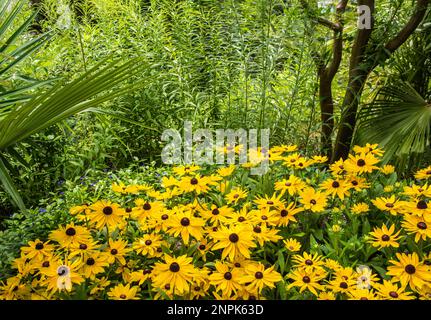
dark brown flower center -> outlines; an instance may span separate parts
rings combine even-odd
[[[275,203],[272,201],[267,201],[268,206],[269,205],[273,205]]]
[[[162,220],[167,220],[168,219],[168,215],[167,214],[163,214],[161,217]]]
[[[261,233],[261,228],[259,226],[255,226],[257,227],[254,227],[253,231],[256,233]]]
[[[366,164],[365,160],[361,159],[360,158],[357,162],[357,165],[360,167],[362,167],[366,165]]]
[[[150,246],[152,244],[152,240],[146,240],[145,243],[145,245]]]
[[[125,209],[126,213],[131,213],[132,211],[132,209],[131,208],[127,208]]]
[[[113,255],[117,255],[118,254],[118,250],[117,249],[113,249],[109,252]]]
[[[310,277],[306,276],[305,275],[302,279],[304,283],[310,283],[311,281]]]
[[[166,289],[164,290],[170,290],[170,284],[166,284],[164,288]]]
[[[232,276],[231,272],[226,272],[224,275],[224,279],[229,280],[233,279],[232,278]]]
[[[333,188],[337,188],[341,186],[340,185],[339,182],[335,181],[333,181],[332,186]]]
[[[151,210],[152,207],[150,203],[146,202],[143,206],[143,209],[147,211],[150,210]]]
[[[37,243],[35,247],[37,250],[42,250],[44,247],[43,243]]]
[[[205,250],[206,248],[207,247],[203,244],[199,245],[199,247],[200,250]]]
[[[385,234],[385,236],[384,234],[381,238],[383,242],[384,240],[386,242],[390,240],[390,237],[389,236]]]
[[[177,262],[173,262],[173,264],[172,262],[169,268],[171,272],[178,272],[180,269],[180,267],[178,263]]]
[[[198,179],[196,178],[192,178],[190,181],[191,184],[194,185],[198,184]]]
[[[245,218],[241,216],[238,218],[238,222],[244,222],[245,220]]]
[[[288,215],[288,211],[284,209],[280,211],[280,215],[283,217],[286,217]]]
[[[47,268],[50,266],[50,262],[48,261],[46,261],[42,263],[42,267]]]
[[[417,209],[421,209],[422,210],[427,209],[428,206],[427,205],[426,201],[422,200],[420,200],[417,204]]]
[[[255,278],[258,279],[262,279],[263,277],[263,273],[259,271],[255,273]]]
[[[306,261],[305,259],[305,264],[309,266],[313,265],[313,261],[309,259],[307,259]]]
[[[426,230],[427,228],[427,224],[424,222],[419,222],[417,225],[418,228],[422,230]]]
[[[241,266],[241,264],[237,262],[234,264],[235,267],[240,268]]]
[[[95,260],[92,258],[88,258],[86,262],[87,265],[91,266],[95,264]]]
[[[387,203],[384,205],[388,208],[393,208],[394,206],[394,204],[392,203]]]
[[[266,220],[269,218],[265,215],[263,215],[262,214],[261,219],[265,221]]]
[[[317,203],[318,202],[314,199],[310,200],[310,202],[312,205],[316,205]]]
[[[229,240],[230,242],[235,243],[239,241],[239,237],[236,233],[232,233],[231,235],[230,233]]]
[[[354,180],[351,182],[353,186],[357,186],[359,184],[358,181]]]
[[[392,292],[389,292],[389,296],[393,298],[398,298],[398,293],[394,291],[390,291]]]
[[[108,206],[103,208],[103,213],[106,215],[110,215],[114,212],[113,211],[112,207]]]
[[[346,289],[348,288],[348,284],[345,282],[341,282],[339,286],[341,287],[339,288]]]
[[[416,268],[413,265],[409,264],[405,267],[406,274],[407,273],[411,275],[415,273],[416,272]]]
[[[239,199],[239,194],[234,194],[233,198],[237,199],[238,197]]]
[[[212,210],[212,214],[214,215],[218,215],[220,213],[218,209],[216,208]]]
[[[182,226],[186,227],[190,225],[190,221],[189,218],[185,217],[183,218],[182,218],[180,222]]]
[[[76,231],[75,229],[71,227],[70,229],[69,227],[66,231],[66,235],[71,236],[72,236],[76,235]]]
[[[292,185],[291,182],[286,182],[285,185],[286,186],[288,187]]]
[[[121,294],[120,297],[121,299],[125,299],[128,297],[124,294]]]

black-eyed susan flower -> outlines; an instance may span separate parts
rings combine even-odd
[[[343,159],[339,159],[339,160],[335,162],[330,165],[330,170],[334,176],[344,175],[346,172],[345,163]]]
[[[345,161],[344,165],[347,172],[351,174],[357,174],[370,173],[379,168],[375,165],[380,161],[373,154],[369,153],[362,153],[354,155],[349,155],[349,158]]]
[[[192,283],[195,276],[197,272],[194,267],[192,263],[192,258],[185,255],[177,257],[172,257],[168,255],[164,255],[164,261],[156,263],[153,269],[153,275],[152,279],[155,287],[164,288],[167,290],[172,290],[177,294],[181,295],[189,291],[189,287]],[[166,285],[169,285],[169,289],[166,289]]]
[[[128,242],[120,239],[119,240],[115,240],[109,239],[109,245],[107,249],[106,248],[107,256],[107,263],[112,264],[116,261],[122,265],[126,264],[125,255],[132,250],[128,247]]]
[[[429,179],[431,176],[431,166],[428,166],[428,167],[417,171],[414,176],[416,179],[420,180]]]
[[[389,261],[392,265],[388,267],[387,275],[393,276],[392,280],[396,282],[401,282],[402,286],[410,285],[410,289],[417,291],[425,284],[431,280],[431,274],[429,271],[427,266],[420,262],[418,254],[415,252],[411,254],[396,253],[397,260],[391,260]]]
[[[130,284],[122,285],[124,284],[120,284],[110,289],[109,293],[108,291],[108,297],[112,300],[136,300],[138,299],[137,294],[139,288],[136,286],[130,286]]]
[[[431,196],[431,187],[427,185],[429,184],[427,183],[426,182],[423,186],[414,184],[411,186],[406,186],[403,188],[404,190],[403,194],[408,196],[414,199],[416,199],[422,196],[430,198]]]
[[[250,258],[250,249],[256,247],[256,245],[253,241],[253,235],[251,226],[245,225],[235,225],[228,228],[222,226],[216,231],[209,234],[214,239],[215,243],[213,247],[213,250],[223,249],[222,255],[222,259],[224,259],[228,256],[231,261],[238,255],[241,255],[247,258]]]
[[[295,215],[305,210],[301,207],[296,207],[295,203],[291,202],[292,203],[284,204],[284,203],[278,206],[274,209],[275,215],[278,219],[276,223],[277,226],[281,226],[286,227],[291,222],[297,222]]]
[[[65,261],[64,264],[61,259],[57,259],[44,264],[48,266],[40,269],[40,272],[44,277],[40,284],[46,287],[48,291],[63,291],[61,290],[71,291],[73,284],[81,284],[84,280],[79,271],[80,266],[81,262],[77,260],[73,262],[69,262]]]
[[[217,168],[217,172],[221,177],[225,177],[224,178],[232,175],[236,167],[235,165],[231,165],[227,167],[222,167],[218,169]]]
[[[344,200],[344,197],[350,195],[349,188],[350,190],[350,184],[347,182],[343,180],[339,179],[333,179],[329,178],[319,185],[325,192],[328,195],[332,196],[333,199],[336,195],[337,196],[342,200]]]
[[[299,193],[300,197],[301,197],[300,202],[306,210],[310,210],[313,212],[323,212],[327,204],[327,200],[325,194],[310,187],[307,187]]]
[[[124,183],[120,182],[121,183],[113,183],[111,187],[114,192],[119,193],[124,195],[127,194],[135,194],[139,193],[139,189],[137,185],[127,185],[127,187]]]
[[[22,247],[21,248],[21,253],[27,258],[31,260],[42,261],[52,255],[54,250],[54,246],[48,242],[42,242],[41,240],[37,239],[34,241],[30,241],[28,242],[28,246]]]
[[[293,196],[306,187],[306,183],[299,178],[293,175],[289,175],[289,179],[284,179],[275,183],[275,189],[276,191],[280,191],[283,196],[287,191],[288,194]]]
[[[148,268],[147,268],[140,270],[131,272],[130,275],[130,281],[132,282],[136,282],[140,285],[142,285],[145,281],[150,280],[151,280],[152,276],[152,269]]]
[[[276,242],[284,237],[278,235],[279,230],[277,229],[270,228],[265,224],[260,224],[262,225],[257,225],[253,227],[253,235],[256,241],[258,242],[261,247],[264,246],[265,242]]]
[[[410,300],[414,299],[414,297],[411,292],[409,292],[405,290],[405,286],[401,286],[398,284],[394,282],[387,280],[383,280],[382,284],[378,283],[373,286],[376,288],[376,292],[379,297],[384,300]]]
[[[133,243],[132,248],[139,254],[147,256],[150,258],[162,256],[162,245],[166,245],[162,238],[160,234],[152,233],[148,233],[150,234],[146,234],[139,238]]]
[[[95,276],[100,273],[104,272],[105,268],[109,265],[108,260],[108,255],[105,253],[100,252],[96,252],[88,256],[83,262],[79,271],[85,278],[94,279]]]
[[[79,258],[83,261],[90,255],[96,252],[100,247],[100,243],[99,245],[96,241],[90,240],[89,241],[81,243],[77,243],[73,245],[69,248],[69,258],[79,257]]]
[[[298,240],[291,238],[290,238],[283,241],[285,248],[291,252],[296,252],[300,250],[301,248],[301,244]]]
[[[324,274],[317,274],[312,270],[308,270],[301,268],[295,269],[289,273],[288,278],[294,281],[286,287],[289,289],[293,287],[298,287],[300,294],[306,290],[310,291],[313,295],[318,296],[318,291],[325,289],[319,282],[324,278]]]
[[[348,299],[351,300],[379,300],[378,296],[375,293],[372,289],[363,289],[357,288],[353,290],[351,290],[348,294]]]
[[[61,226],[56,230],[52,231],[49,236],[50,239],[57,242],[60,246],[64,248],[68,248],[74,245],[78,245],[90,241],[91,237],[90,233],[88,229],[84,227],[75,225],[74,223],[70,223],[65,226]]]
[[[209,275],[209,280],[210,284],[214,286],[216,291],[221,291],[222,295],[230,297],[238,291],[242,289],[242,286],[239,281],[242,274],[241,270],[237,268],[231,268],[228,264],[220,262],[221,261],[216,261],[215,266],[215,271]]]
[[[348,177],[346,181],[348,181],[350,184],[352,189],[359,192],[365,189],[366,189],[370,188],[370,184],[367,181],[365,177],[359,177],[355,175],[352,175]]]
[[[91,211],[88,213],[88,217],[90,220],[90,222],[95,224],[96,228],[101,229],[106,226],[109,228],[122,228],[124,224],[123,216],[125,215],[125,211],[117,204],[107,201],[102,200],[97,202],[90,206]]]
[[[334,293],[330,291],[324,291],[320,292],[317,298],[317,300],[336,300],[336,297]]]
[[[199,169],[200,171],[200,166],[194,165],[184,165],[182,166],[177,166],[172,169],[174,173],[180,176],[189,175],[196,173]]]
[[[191,235],[197,240],[203,239],[203,227],[205,224],[204,220],[193,215],[192,210],[188,210],[183,208],[178,208],[174,213],[166,224],[167,226],[167,233],[172,235],[176,237],[180,235],[183,240],[185,244],[189,243],[190,237]]]
[[[256,291],[260,294],[265,287],[274,288],[276,283],[282,281],[282,276],[275,270],[274,266],[267,268],[261,263],[247,265],[244,269],[244,275],[241,276],[240,281],[241,283],[245,284],[249,291]]]
[[[308,271],[316,269],[322,269],[322,267],[324,263],[321,256],[317,253],[310,253],[304,252],[303,255],[294,255],[292,259],[296,268],[303,268],[307,270]]]
[[[392,174],[395,170],[395,167],[391,165],[385,165],[380,168],[380,172],[381,172],[386,175]]]
[[[239,187],[234,187],[225,197],[226,201],[230,204],[236,204],[242,199],[246,198],[248,194],[248,192]]]
[[[395,195],[393,195],[388,198],[384,197],[375,198],[377,199],[370,201],[379,209],[383,211],[391,213],[392,215],[396,215],[399,213],[402,206],[398,200],[396,199]]]
[[[227,216],[231,216],[234,210],[231,208],[227,206],[222,206],[218,207],[217,205],[213,204],[212,204],[210,208],[207,210],[202,210],[201,213],[202,217],[206,219],[210,224],[214,226],[219,226],[220,222],[225,220]]]
[[[181,180],[179,184],[179,189],[186,193],[188,192],[192,192],[198,194],[206,193],[209,189],[209,181],[208,177],[200,176],[201,175],[196,175],[194,176],[184,176]]]
[[[401,231],[395,232],[395,226],[393,223],[388,229],[386,225],[384,225],[380,228],[375,227],[372,233],[371,231],[370,234],[373,238],[369,242],[375,247],[380,248],[391,247],[398,248],[399,246],[398,240],[400,239],[399,235]]]
[[[424,242],[427,238],[431,238],[431,223],[425,220],[424,217],[417,216],[413,215],[408,215],[408,214],[403,217],[404,221],[402,223],[402,227],[410,234],[414,234],[415,238],[415,242],[418,242],[422,239]]]

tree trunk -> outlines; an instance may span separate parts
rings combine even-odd
[[[325,74],[321,74],[320,77],[319,95],[320,99],[321,117],[321,122],[322,126],[321,133],[322,131],[321,138],[322,153],[326,155],[330,160],[332,157],[332,142],[331,138],[334,127],[334,120],[333,116],[334,110],[334,106],[331,85],[332,81],[325,76]]]

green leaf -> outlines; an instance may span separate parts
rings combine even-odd
[[[1,181],[6,192],[11,196],[12,200],[17,207],[22,210],[26,210],[26,208],[22,199],[12,180],[4,163],[2,159],[0,159],[0,181]]]

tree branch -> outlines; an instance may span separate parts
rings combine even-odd
[[[415,8],[414,13],[401,31],[392,39],[385,45],[385,49],[392,53],[396,51],[409,37],[416,29],[422,21],[426,13],[428,5],[430,4],[430,0],[417,0]]]

